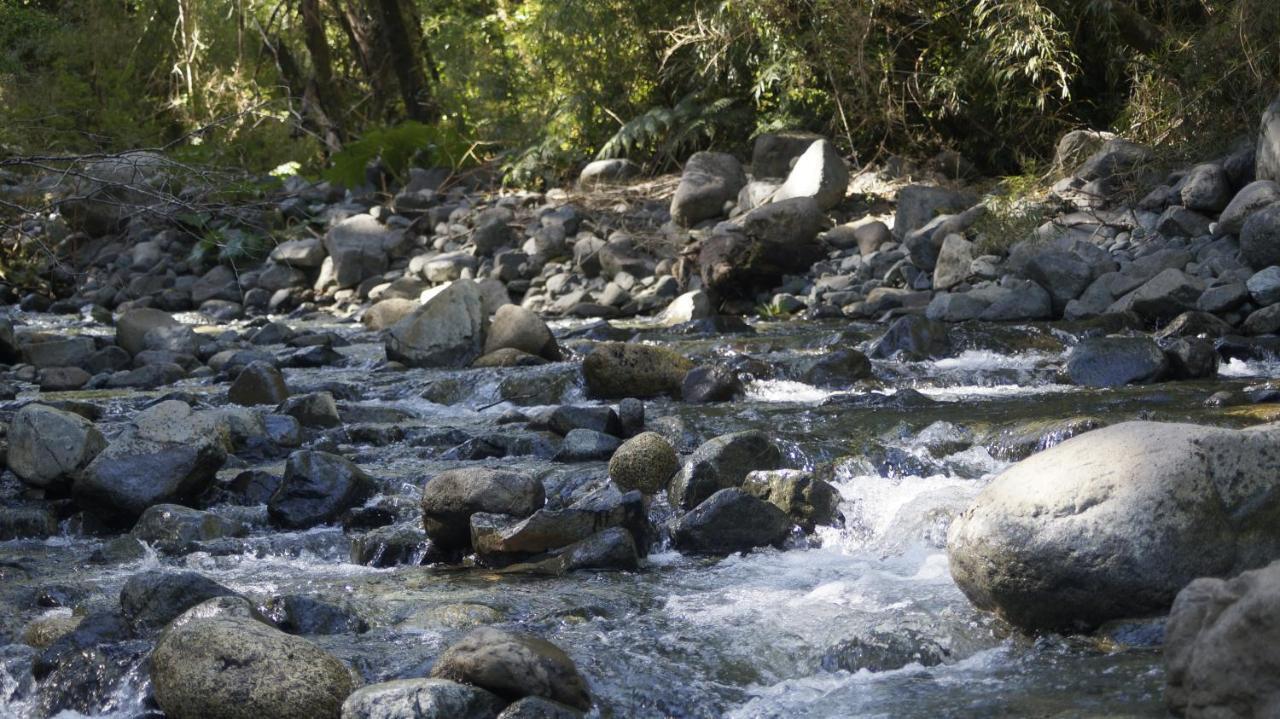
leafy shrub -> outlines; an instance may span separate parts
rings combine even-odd
[[[472,145],[454,128],[444,125],[428,125],[414,121],[406,121],[394,126],[371,130],[358,140],[349,143],[331,158],[331,167],[324,173],[327,180],[349,187],[355,187],[365,183],[365,168],[371,162],[380,158],[383,166],[399,181],[405,181],[410,165],[447,167],[457,170],[471,163],[475,160],[471,153]]]

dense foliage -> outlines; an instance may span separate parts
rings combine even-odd
[[[563,175],[593,157],[629,156],[655,169],[668,168],[693,149],[710,145],[740,151],[754,133],[771,128],[798,127],[827,133],[860,163],[888,151],[920,156],[942,148],[957,149],[988,171],[1013,172],[1048,153],[1060,132],[1077,126],[1112,129],[1174,151],[1218,149],[1247,132],[1280,83],[1280,3],[1270,0],[724,0],[720,2],[590,0],[0,0],[0,148],[23,153],[163,146],[191,160],[228,163],[263,172],[286,163],[357,179],[354,167],[377,153],[388,138],[425,137],[450,150],[419,159],[456,165],[498,157],[511,180],[528,185]],[[407,119],[416,122],[409,131],[388,130]]]

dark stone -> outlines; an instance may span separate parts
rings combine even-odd
[[[355,464],[341,456],[317,451],[296,451],[288,457],[282,482],[268,503],[268,514],[274,525],[291,529],[302,529],[337,521],[343,512],[367,500],[375,490],[374,481]]]
[[[754,548],[769,545],[780,546],[790,534],[793,523],[782,510],[773,505],[736,488],[727,488],[716,492],[676,522],[673,532],[673,543],[676,548],[685,553],[722,555],[749,551]]]

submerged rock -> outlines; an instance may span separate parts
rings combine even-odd
[[[792,523],[786,514],[776,506],[736,488],[729,488],[718,491],[678,520],[673,527],[673,545],[682,552],[701,554],[725,555],[770,545],[779,546],[790,536]]]
[[[742,487],[745,491],[780,508],[807,533],[812,533],[817,525],[832,526],[843,526],[843,516],[839,510],[840,494],[830,483],[814,477],[808,472],[800,470],[773,470],[769,471],[753,471],[747,475]]]
[[[442,679],[403,679],[366,686],[352,693],[342,705],[341,719],[494,719],[507,703],[501,698],[483,689]]]
[[[304,450],[292,453],[287,460],[282,481],[268,502],[268,514],[274,524],[287,529],[305,529],[316,525],[334,522],[347,510],[365,501],[373,494],[375,487],[372,478],[356,465],[343,457],[325,452]]]
[[[314,719],[340,717],[342,704],[354,688],[352,674],[340,660],[305,639],[283,633],[251,618],[220,617],[192,621],[164,632],[152,655],[150,672],[157,704],[171,719]]]
[[[188,551],[195,543],[228,537],[242,537],[247,535],[248,529],[243,523],[211,513],[172,504],[163,504],[150,507],[144,511],[131,531],[132,536],[153,546],[165,553],[176,554]]]
[[[1185,424],[1129,422],[1083,434],[1016,464],[995,478],[950,528],[948,546],[952,576],[978,608],[993,610],[1022,629],[1087,630],[1111,619],[1141,617],[1165,611],[1183,586],[1199,576],[1222,576],[1261,565],[1280,556],[1280,501],[1272,490],[1280,473],[1280,424],[1238,431]]]
[[[444,652],[432,668],[430,676],[473,685],[489,691],[509,701],[513,701],[530,696],[542,697],[582,710],[590,709],[592,702],[585,679],[581,676],[571,658],[562,650],[549,642],[533,636],[486,627],[474,630]]]
[[[1168,359],[1157,343],[1146,337],[1097,337],[1083,339],[1070,353],[1067,363],[1067,371],[1073,383],[1094,387],[1117,387],[1129,384],[1139,384],[1159,381],[1168,370]]]

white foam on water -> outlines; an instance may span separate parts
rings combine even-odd
[[[1081,387],[1074,385],[1045,383],[1022,385],[1015,384],[993,385],[962,385],[946,387],[916,387],[917,391],[927,396],[940,401],[956,401],[976,397],[1007,397],[1065,393],[1081,391]]]
[[[816,404],[824,401],[836,393],[800,382],[787,380],[758,380],[749,383],[746,388],[746,398],[753,401],[771,403],[795,403]]]
[[[1058,357],[1036,353],[1004,354],[988,350],[966,350],[955,357],[936,360],[932,364],[937,370],[946,372],[957,371],[1006,370],[1034,370]]]
[[[1249,378],[1280,377],[1280,361],[1274,360],[1242,360],[1238,358],[1232,358],[1219,365],[1218,376],[1225,378]]]

